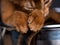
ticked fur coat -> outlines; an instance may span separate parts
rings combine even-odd
[[[28,29],[28,27],[31,31],[36,32],[40,30],[43,26],[47,15],[48,15],[49,11],[49,8],[51,4],[52,0],[2,0],[1,3],[1,7],[2,19],[3,23],[12,27],[18,31],[18,32],[27,33]],[[11,30],[12,30],[12,29],[11,28]]]

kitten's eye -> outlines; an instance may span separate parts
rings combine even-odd
[[[33,0],[35,3],[40,2],[40,0]]]
[[[45,4],[49,2],[49,0],[44,0]]]

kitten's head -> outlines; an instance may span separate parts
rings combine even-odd
[[[52,0],[9,0],[15,4],[19,5],[22,9],[30,11],[37,9],[42,10],[42,12],[46,15],[44,16],[48,15],[49,11],[49,8],[51,4]]]

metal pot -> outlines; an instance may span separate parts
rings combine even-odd
[[[38,38],[37,41],[36,45],[60,45],[60,24],[56,24],[58,25],[48,25],[44,26],[41,32],[40,37],[40,41]]]

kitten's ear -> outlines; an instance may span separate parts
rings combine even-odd
[[[49,13],[49,9],[52,3],[52,0],[45,0],[44,3],[44,13],[46,17]]]
[[[52,0],[45,0],[44,4],[45,2],[45,7],[50,7],[52,3]]]

